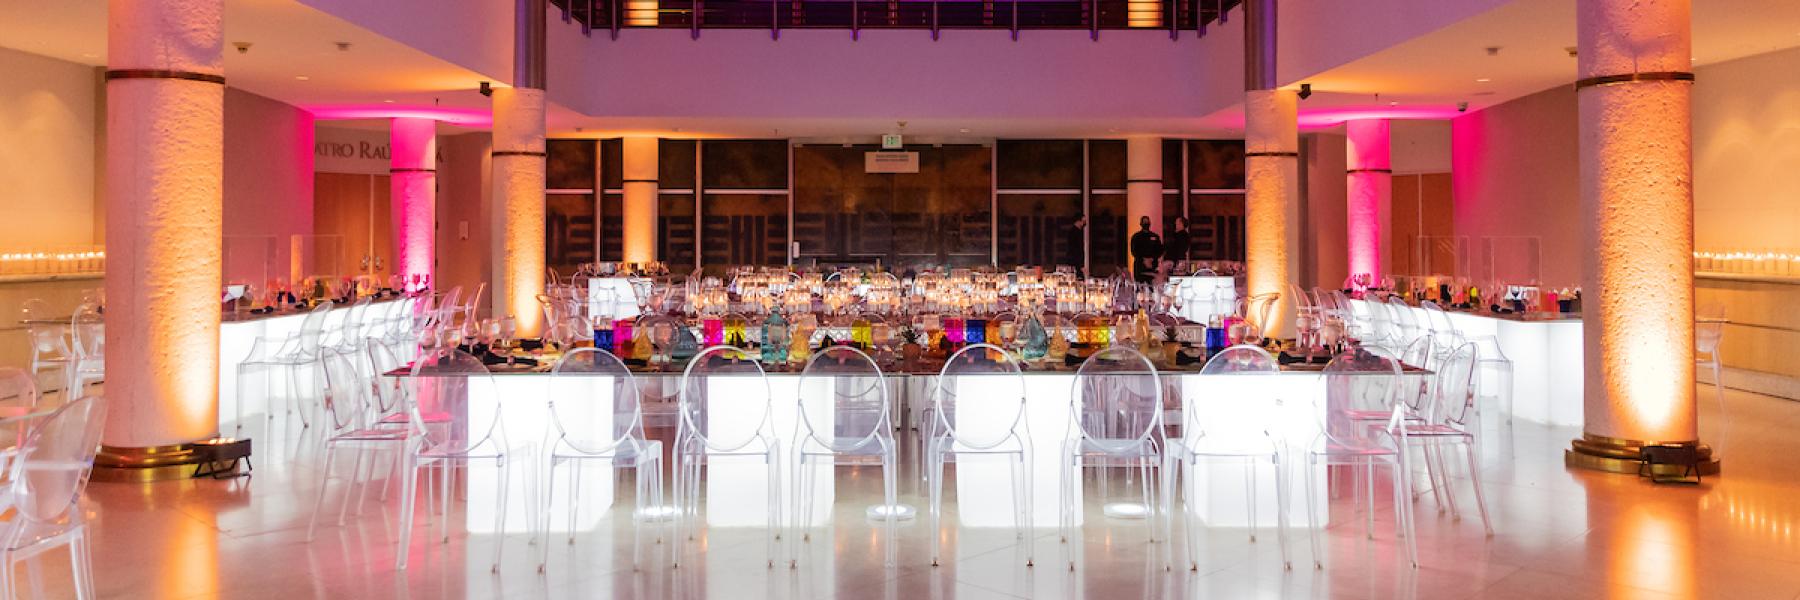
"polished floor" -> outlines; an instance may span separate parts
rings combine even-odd
[[[546,574],[538,573],[537,549],[524,535],[504,539],[506,558],[496,574],[488,570],[493,539],[453,531],[447,544],[424,530],[437,522],[425,519],[413,541],[413,567],[402,573],[393,570],[398,502],[376,503],[341,528],[328,518],[313,543],[304,538],[317,487],[318,452],[303,437],[260,435],[255,477],[136,485],[94,483],[85,504],[93,529],[97,587],[102,598],[713,598],[982,599],[1031,598],[1732,598],[1800,599],[1800,545],[1791,528],[1800,517],[1800,403],[1734,392],[1728,395],[1729,445],[1722,450],[1726,473],[1699,486],[1656,486],[1634,477],[1565,470],[1560,452],[1578,432],[1519,423],[1507,436],[1492,436],[1483,463],[1497,536],[1486,538],[1472,510],[1459,521],[1440,513],[1428,493],[1417,504],[1421,567],[1410,570],[1390,527],[1387,497],[1379,498],[1375,537],[1364,537],[1358,505],[1347,496],[1333,502],[1334,520],[1347,524],[1328,528],[1323,570],[1314,570],[1304,530],[1290,533],[1295,569],[1284,572],[1272,531],[1252,543],[1243,530],[1208,530],[1197,570],[1166,570],[1140,524],[1092,515],[1083,534],[1062,545],[1053,530],[1038,530],[1036,567],[1026,568],[1021,544],[1009,530],[944,529],[944,565],[929,567],[926,524],[916,520],[900,525],[898,565],[884,568],[880,528],[861,517],[862,509],[880,497],[880,477],[841,476],[836,526],[810,541],[798,569],[768,568],[760,530],[714,530],[692,544],[703,551],[674,571],[660,558],[632,571],[630,529],[624,526],[584,535],[573,547],[555,538]],[[27,592],[53,598],[71,597],[66,554],[54,553],[18,567]],[[912,477],[903,477],[903,501],[922,506],[924,499]],[[1078,550],[1076,570],[1066,566],[1070,550]],[[1708,405],[1701,411],[1711,424],[1717,411]]]

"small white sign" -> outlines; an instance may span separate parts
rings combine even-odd
[[[919,152],[912,152],[877,151],[865,153],[865,173],[919,173]]]
[[[901,134],[884,134],[882,137],[882,148],[885,150],[899,150],[903,148],[903,139]]]

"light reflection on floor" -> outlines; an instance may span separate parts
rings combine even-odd
[[[1053,529],[1039,529],[1036,568],[1026,570],[1021,543],[1007,529],[944,529],[944,566],[928,567],[924,520],[899,524],[900,562],[892,571],[882,567],[882,528],[862,518],[864,507],[880,498],[879,478],[843,472],[833,528],[806,543],[798,570],[766,569],[762,533],[756,529],[704,531],[690,547],[690,561],[674,572],[659,558],[634,573],[631,568],[631,530],[614,522],[571,545],[553,538],[547,575],[537,573],[537,548],[520,535],[504,540],[506,557],[498,575],[486,569],[493,539],[468,537],[453,526],[449,544],[440,543],[437,518],[421,519],[413,543],[413,568],[402,575],[392,569],[398,514],[371,496],[366,510],[338,528],[332,509],[311,544],[303,539],[317,484],[317,453],[302,441],[257,435],[257,471],[253,480],[168,482],[147,486],[93,483],[85,507],[92,517],[97,584],[102,598],[730,598],[1177,598],[1800,598],[1800,549],[1791,527],[1800,514],[1800,435],[1800,403],[1732,392],[1728,397],[1735,454],[1725,457],[1726,474],[1695,487],[1659,487],[1631,477],[1564,470],[1560,454],[1577,431],[1518,424],[1507,438],[1493,437],[1482,459],[1497,536],[1485,539],[1462,481],[1463,520],[1441,514],[1428,493],[1417,505],[1421,569],[1406,569],[1382,494],[1373,541],[1363,537],[1359,509],[1347,496],[1333,503],[1334,520],[1351,524],[1329,529],[1324,571],[1313,571],[1304,531],[1289,537],[1296,570],[1282,571],[1272,530],[1251,544],[1242,530],[1209,530],[1198,553],[1198,572],[1162,570],[1161,547],[1146,544],[1139,522],[1106,520],[1091,501],[1088,529],[1061,545]],[[67,554],[51,553],[17,570],[21,578],[36,570],[43,597],[70,598]],[[910,458],[902,477],[902,502],[925,506]],[[1081,567],[1071,573],[1063,561],[1074,550]],[[614,506],[630,506],[627,483]]]

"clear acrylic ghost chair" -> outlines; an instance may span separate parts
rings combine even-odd
[[[474,293],[465,296],[462,306],[458,308],[458,312],[462,315],[462,323],[471,323],[478,319],[480,314],[480,303],[487,288],[487,282],[482,282],[477,287]]]
[[[800,375],[797,400],[799,413],[792,438],[797,467],[793,496],[795,527],[801,531],[801,542],[809,541],[813,522],[816,472],[818,465],[879,465],[882,471],[883,503],[880,510],[886,529],[883,534],[885,566],[895,567],[896,539],[898,452],[889,419],[889,401],[887,381],[875,361],[862,351],[851,346],[835,345],[821,350],[810,359]]]
[[[77,307],[71,319],[71,346],[75,353],[74,362],[69,374],[69,383],[65,393],[67,397],[75,398],[86,395],[85,388],[88,384],[102,382],[105,372],[105,349],[104,320],[98,304],[85,303]]]
[[[1480,397],[1477,406],[1483,416],[1495,409],[1503,410],[1506,425],[1512,423],[1514,412],[1513,390],[1514,386],[1514,364],[1506,357],[1497,337],[1492,335],[1470,336],[1469,341],[1476,345],[1478,361],[1476,372],[1476,392]]]
[[[1278,524],[1277,540],[1285,568],[1292,568],[1287,545],[1289,479],[1286,470],[1287,444],[1285,433],[1280,427],[1284,399],[1269,390],[1275,376],[1281,374],[1277,359],[1258,346],[1240,344],[1223,350],[1205,363],[1201,372],[1208,380],[1229,388],[1234,394],[1189,400],[1182,403],[1179,439],[1171,439],[1166,453],[1165,496],[1172,503],[1178,495],[1173,490],[1187,470],[1217,459],[1244,461],[1246,472],[1246,495],[1251,541],[1256,541],[1256,470],[1260,463],[1272,467],[1275,484]],[[1190,570],[1198,570],[1195,554],[1198,545],[1197,502],[1183,502],[1184,554],[1188,557]],[[1179,496],[1186,499],[1193,483],[1181,485]]]
[[[1423,422],[1406,422],[1404,437],[1408,445],[1423,448],[1435,490],[1440,488],[1454,518],[1460,519],[1450,474],[1443,453],[1444,449],[1460,446],[1464,449],[1473,489],[1486,534],[1491,537],[1494,533],[1489,517],[1481,484],[1479,459],[1480,431],[1477,409],[1478,398],[1473,379],[1478,361],[1477,348],[1474,344],[1464,344],[1450,353],[1436,372],[1433,400]]]
[[[578,511],[581,504],[582,467],[586,461],[604,461],[610,468],[633,468],[636,487],[632,518],[634,530],[633,569],[637,569],[643,558],[643,526],[652,513],[662,507],[661,463],[663,446],[660,441],[647,439],[643,426],[639,391],[635,378],[621,360],[606,350],[579,348],[564,355],[553,368],[547,405],[552,428],[546,446],[546,493],[542,501],[544,541],[538,570],[542,573],[548,560],[551,507],[556,496],[557,466],[569,465],[568,522],[568,544],[574,544],[578,529]]]
[[[1016,359],[1001,348],[987,344],[967,345],[950,356],[941,370],[933,401],[933,413],[936,424],[925,444],[928,470],[931,560],[934,567],[939,565],[940,527],[944,465],[963,455],[1000,456],[1008,459],[1017,535],[1025,542],[1028,567],[1033,565],[1032,454],[1028,420],[1025,413],[1025,383]],[[960,418],[963,412],[979,416],[965,421]]]
[[[1297,285],[1289,284],[1287,292],[1293,302],[1295,307],[1293,332],[1302,348],[1308,348],[1314,346],[1318,335],[1322,316],[1320,307],[1314,303],[1312,295]]]
[[[10,464],[25,440],[32,415],[38,411],[41,398],[35,377],[21,369],[10,367],[0,367],[0,445],[0,469]]]
[[[1121,467],[1138,469],[1147,539],[1152,544],[1157,540],[1158,512],[1166,503],[1156,496],[1166,489],[1158,482],[1163,466],[1164,431],[1162,419],[1163,407],[1163,388],[1156,369],[1150,360],[1131,346],[1115,345],[1095,353],[1082,363],[1075,375],[1070,403],[1071,431],[1066,433],[1061,462],[1061,492],[1059,518],[1060,538],[1066,542],[1076,520],[1075,508],[1085,491],[1084,467]],[[1071,571],[1076,567],[1072,551],[1068,560]]]
[[[1415,339],[1427,333],[1427,328],[1421,326],[1413,309],[1400,296],[1391,296],[1387,303],[1390,318],[1392,322],[1394,335],[1392,339],[1393,348],[1404,348],[1412,343]]]
[[[1427,300],[1420,303],[1419,311],[1424,314],[1426,323],[1434,340],[1433,365],[1449,358],[1450,354],[1467,342],[1460,330],[1455,326],[1448,313],[1437,303]]]
[[[1720,350],[1726,319],[1723,306],[1708,305],[1698,308],[1695,326],[1696,368],[1710,370],[1718,411],[1714,419],[1716,425],[1707,428],[1706,436],[1712,440],[1709,444],[1715,457],[1723,456],[1726,449],[1728,422],[1725,401]]]
[[[234,366],[239,383],[235,401],[236,427],[241,433],[244,423],[244,394],[252,387],[245,384],[253,373],[260,373],[267,420],[272,421],[275,412],[273,400],[268,393],[267,376],[270,372],[280,372],[287,387],[284,399],[287,403],[286,411],[290,413],[298,409],[304,427],[310,427],[311,422],[308,413],[311,403],[323,390],[320,380],[322,339],[325,321],[333,306],[329,301],[316,307],[304,317],[298,332],[282,338],[258,337],[253,343],[250,353]]]
[[[14,514],[10,520],[0,524],[0,531],[4,531],[4,561],[0,565],[0,596],[9,599],[17,597],[13,575],[17,563],[65,545],[69,548],[75,587],[75,598],[95,598],[95,593],[84,512],[79,508],[79,501],[90,476],[107,413],[107,404],[102,396],[88,396],[67,403],[37,423],[18,450],[18,458],[8,466],[9,480],[0,508],[10,508]]]
[[[755,355],[733,346],[713,346],[703,350],[689,362],[682,376],[678,411],[680,418],[675,444],[676,477],[675,556],[672,565],[679,567],[684,529],[697,526],[686,522],[698,518],[702,500],[700,496],[703,471],[721,457],[751,457],[763,459],[766,469],[768,566],[772,568],[778,553],[778,541],[782,532],[780,481],[781,454],[773,420],[772,397],[766,375]]]
[[[342,453],[351,453],[354,458],[349,475],[344,480],[344,491],[337,524],[343,526],[355,493],[359,505],[373,476],[379,453],[388,452],[400,453],[406,449],[410,431],[402,428],[371,428],[370,395],[373,389],[367,379],[363,378],[353,364],[355,355],[327,347],[321,357],[325,379],[323,409],[325,432],[324,458],[314,510],[308,526],[307,540],[313,539],[331,479],[334,459]]]
[[[1392,479],[1396,529],[1404,540],[1409,561],[1416,570],[1418,562],[1411,515],[1411,502],[1407,500],[1408,478],[1404,403],[1398,401],[1402,369],[1398,361],[1378,353],[1350,351],[1335,356],[1320,376],[1325,393],[1315,396],[1314,413],[1320,417],[1319,432],[1307,445],[1305,455],[1307,463],[1301,474],[1305,482],[1311,547],[1316,568],[1323,568],[1320,540],[1330,510],[1321,511],[1317,505],[1317,480],[1320,467],[1342,466],[1363,472],[1368,504],[1365,511],[1365,534],[1372,537],[1374,509],[1374,469],[1387,466],[1393,474]],[[1378,428],[1352,418],[1351,409],[1367,409],[1372,407],[1387,407],[1389,418]]]
[[[29,371],[34,378],[47,371],[55,371],[62,381],[68,381],[74,353],[70,346],[66,329],[60,325],[46,322],[57,317],[52,315],[48,304],[43,299],[31,298],[22,303],[21,318],[25,323],[31,352]],[[65,398],[78,397],[65,392]]]
[[[400,547],[396,561],[396,569],[406,569],[410,552],[419,470],[435,466],[441,469],[439,497],[445,517],[443,541],[447,543],[449,535],[450,469],[452,465],[494,461],[498,474],[495,504],[493,569],[497,572],[504,546],[502,533],[506,522],[512,457],[529,455],[530,449],[510,446],[500,398],[493,377],[480,359],[454,348],[439,348],[423,354],[415,363],[409,381],[407,446],[402,458],[402,517]],[[426,420],[425,415],[435,413],[448,414],[453,421],[447,425],[435,425]],[[526,522],[536,524],[535,515],[530,515]]]
[[[334,326],[327,334],[323,344],[341,352],[355,351],[362,342],[360,331],[372,302],[370,298],[365,297],[354,301],[339,314],[332,317],[335,321]]]

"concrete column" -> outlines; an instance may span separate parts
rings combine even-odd
[[[514,87],[493,90],[493,122],[492,179],[502,253],[492,288],[496,310],[514,318],[519,337],[534,338],[541,334],[543,315],[535,296],[544,293],[546,261],[546,108],[544,90],[546,67],[546,0],[516,0],[515,10]]]
[[[1348,272],[1351,277],[1367,274],[1371,281],[1379,281],[1389,256],[1389,244],[1386,233],[1392,198],[1392,175],[1390,159],[1390,128],[1387,119],[1357,119],[1346,122],[1347,203],[1346,207]],[[1337,282],[1320,282],[1326,286]]]
[[[434,283],[436,208],[436,121],[422,118],[394,118],[390,127],[390,203],[396,262],[393,271],[404,279],[403,285],[410,291]]]
[[[622,155],[623,205],[622,209],[623,233],[623,257],[626,263],[641,263],[655,261],[657,256],[658,186],[658,139],[650,137],[627,137],[622,140]]]
[[[1127,190],[1128,230],[1133,233],[1139,230],[1137,224],[1140,217],[1149,216],[1152,221],[1152,230],[1162,234],[1163,219],[1162,142],[1161,137],[1135,137],[1127,139]]]
[[[1258,322],[1267,337],[1291,338],[1294,299],[1288,294],[1294,268],[1289,249],[1294,237],[1290,235],[1289,224],[1298,211],[1298,162],[1297,93],[1277,89],[1276,60],[1276,0],[1246,0],[1243,5],[1245,10],[1246,232],[1246,280],[1250,299],[1273,294],[1280,297],[1264,317],[1252,311],[1249,317]]]
[[[515,319],[520,337],[538,337],[543,314],[535,296],[544,293],[546,216],[545,194],[546,178],[544,91],[540,89],[522,88],[503,88],[494,90],[494,146],[492,164],[497,210],[495,214],[502,224],[502,254],[499,266],[500,278],[493,286],[497,307]]]
[[[223,0],[111,0],[108,9],[107,133],[106,146],[106,355],[105,393],[110,409],[102,439],[105,449],[99,463],[110,466],[146,466],[144,449],[184,444],[213,437],[217,433],[221,278],[224,77],[222,73]]]
[[[1690,97],[1692,82],[1690,0],[1581,0],[1577,3],[1580,173],[1584,237],[1583,267],[1584,351],[1584,436],[1565,457],[1573,465],[1635,472],[1635,445],[1697,441],[1694,367],[1693,223]]]

